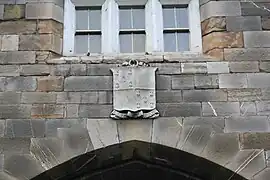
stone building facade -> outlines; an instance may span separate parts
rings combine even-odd
[[[197,1],[200,12],[201,31],[198,31],[201,39],[202,48],[195,52],[166,53],[118,54],[72,55],[67,49],[73,46],[66,29],[69,25],[64,24],[67,13],[65,0],[0,0],[0,137],[0,180],[29,179],[74,157],[96,149],[131,140],[137,140],[156,143],[182,150],[207,159],[252,180],[270,180],[269,154],[270,146],[270,26],[270,2],[266,0],[203,0]],[[154,120],[111,120],[109,116],[112,110],[112,75],[109,69],[130,59],[148,62],[151,66],[158,67],[156,78],[157,108],[162,116]],[[78,3],[86,2],[82,0]]]

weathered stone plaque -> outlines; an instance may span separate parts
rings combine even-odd
[[[120,119],[141,118],[145,119],[149,118],[152,119],[158,117],[159,113],[156,109],[156,103],[155,80],[155,73],[157,69],[156,67],[150,67],[148,64],[132,60],[132,61],[125,63],[121,66],[110,69],[113,73],[113,110],[110,117],[114,119]]]

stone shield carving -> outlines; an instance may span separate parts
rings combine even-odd
[[[155,81],[155,73],[157,69],[148,65],[144,63],[140,63],[136,61],[131,61],[128,63],[124,63],[123,66],[110,69],[113,73],[113,110],[110,117],[114,119],[140,118],[155,118],[159,116],[159,112],[156,109],[156,104]]]

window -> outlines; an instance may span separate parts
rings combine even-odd
[[[139,53],[150,52],[181,52],[186,51],[197,52],[201,52],[202,46],[199,10],[199,0],[123,0],[114,0],[86,1],[86,5],[79,0],[65,0],[64,37],[64,55],[79,55],[88,53],[92,54],[99,53]]]

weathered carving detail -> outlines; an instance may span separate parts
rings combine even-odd
[[[131,61],[123,63],[122,66],[110,69],[113,73],[113,100],[114,108],[110,116],[111,118],[116,119],[122,119],[139,118],[146,119],[150,118],[152,119],[158,117],[159,113],[156,109],[156,104],[155,81],[155,72],[157,69],[156,67],[152,67],[148,64],[143,62],[139,62],[135,60],[131,60]]]

